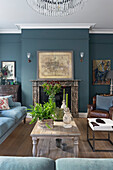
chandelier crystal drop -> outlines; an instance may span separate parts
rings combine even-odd
[[[84,3],[88,0],[27,0],[27,1],[30,6],[31,7],[35,10],[40,14],[47,16],[64,16],[73,14],[76,10],[77,11],[78,8],[82,8],[84,5]]]

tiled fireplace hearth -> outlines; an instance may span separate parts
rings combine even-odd
[[[73,117],[77,117],[76,116],[78,112],[78,84],[79,80],[59,80],[59,81],[62,87],[63,86],[70,87],[71,89],[71,112],[73,115]],[[33,97],[33,104],[38,103],[40,103],[40,89],[41,85],[45,82],[48,82],[44,80],[34,80],[32,81]]]

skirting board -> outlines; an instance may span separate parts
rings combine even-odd
[[[32,117],[28,111],[27,114],[26,118],[32,118]]]
[[[81,112],[83,113],[78,113],[79,117],[82,118],[87,118],[87,113]]]
[[[87,118],[87,113],[81,112],[83,113],[78,113],[79,117],[82,118]],[[32,117],[28,111],[26,118],[32,118]]]

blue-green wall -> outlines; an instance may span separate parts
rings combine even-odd
[[[23,104],[27,104],[28,105],[32,103],[32,85],[30,81],[37,78],[37,51],[56,51],[60,50],[62,51],[69,50],[73,51],[74,59],[74,78],[77,79],[81,79],[79,90],[79,110],[82,111],[86,111],[88,102],[89,102],[89,35],[88,30],[75,30],[73,29],[57,30],[53,29],[55,30],[23,30],[22,37],[21,36],[22,46],[22,66],[21,64],[22,69],[21,84],[22,84]],[[32,56],[32,63],[28,63],[26,57],[27,52],[31,52]],[[80,62],[80,57],[79,55],[82,50],[85,54],[85,58],[83,63]]]
[[[8,35],[10,34],[0,34],[0,62],[3,61],[16,61],[16,76],[18,80],[18,82],[21,82],[21,42],[20,35],[12,34]]]
[[[28,107],[32,102],[32,84],[29,80],[35,80],[37,77],[37,51],[60,51],[58,50],[65,51],[73,51],[74,61],[74,79],[80,79],[81,81],[79,84],[79,112],[86,112],[87,108],[87,104],[92,102],[92,97],[97,93],[109,93],[109,86],[103,86],[95,85],[97,86],[92,85],[92,64],[94,59],[111,59],[112,63],[112,68],[113,66],[113,35],[100,35],[90,34],[89,36],[89,31],[86,29],[43,29],[41,30],[23,30],[21,34],[0,34],[0,61],[8,60],[11,61],[13,60],[16,61],[16,75],[20,83],[21,81],[22,97],[22,103]],[[32,63],[28,63],[26,55],[29,51],[32,56]],[[83,62],[80,62],[80,52],[84,51],[85,56]]]
[[[93,64],[93,60],[107,60],[107,59],[111,60],[111,69],[113,69],[113,35],[109,34],[100,34],[102,35],[96,34],[90,34],[90,45],[89,47],[90,51],[89,64],[89,68],[90,72],[89,70],[90,85],[89,92],[90,96],[89,100],[90,98],[90,103],[92,103],[92,99],[95,94],[108,93],[109,93],[109,85],[94,85],[92,84],[93,80],[92,77],[93,79],[93,74],[92,70]]]

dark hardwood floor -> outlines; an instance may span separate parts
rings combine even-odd
[[[34,126],[29,124],[30,120],[28,118],[26,124],[25,124],[22,122],[13,132],[0,146],[0,156],[32,156],[32,141],[30,135],[31,132]],[[81,133],[80,139],[79,142],[79,157],[86,158],[113,158],[113,152],[93,152],[87,141],[87,137],[86,139],[87,134],[86,129],[87,129],[86,124],[87,121],[86,118],[76,118],[75,121]],[[96,148],[107,149],[113,149],[113,144],[112,146],[109,142],[99,141],[96,144]],[[107,136],[107,134],[103,132],[98,132],[96,135],[96,137],[102,138]],[[111,139],[113,142],[113,134],[111,134]]]

